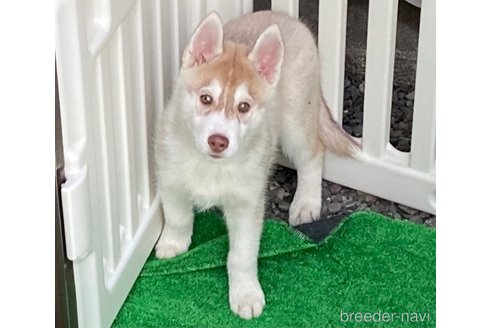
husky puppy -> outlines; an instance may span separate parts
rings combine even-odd
[[[156,126],[155,147],[158,187],[162,200],[165,222],[160,238],[154,248],[157,258],[170,258],[187,251],[191,241],[193,227],[194,209],[203,210],[216,205],[223,209],[228,230],[230,248],[227,263],[229,282],[229,301],[231,310],[242,318],[249,319],[260,315],[265,305],[265,298],[257,276],[257,261],[264,211],[266,185],[278,148],[296,166],[298,178],[297,189],[289,211],[289,222],[293,226],[319,219],[320,214],[323,156],[326,149],[343,156],[350,156],[359,146],[334,121],[321,95],[319,58],[315,42],[308,28],[285,13],[265,11],[244,15],[223,26],[217,13],[212,12],[197,26],[183,55],[180,73],[170,101],[160,115]]]

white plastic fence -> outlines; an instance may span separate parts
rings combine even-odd
[[[363,124],[363,144],[364,160],[355,161],[336,157],[330,154],[325,156],[324,178],[344,185],[435,214],[436,209],[435,198],[435,148],[436,144],[435,131],[435,0],[426,0],[422,1],[420,24],[411,151],[407,153],[395,149],[389,142],[391,108],[398,0],[370,0],[369,5]],[[343,69],[344,61],[347,0],[327,1],[320,0],[319,35],[319,48],[322,66],[322,85],[325,97],[339,121],[343,113]]]
[[[73,260],[79,326],[93,328],[110,326],[158,237],[161,226],[161,211],[153,182],[152,131],[156,115],[170,95],[174,79],[179,70],[181,54],[196,24],[211,10],[218,11],[224,22],[254,9],[252,0],[233,1],[228,0],[59,0],[56,4],[56,53],[65,161],[66,183],[61,187],[68,258]],[[324,174],[326,179],[430,212],[435,213],[435,5],[434,0],[423,0],[422,9],[412,143],[411,153],[401,153],[388,144],[397,10],[397,0],[370,0],[364,114],[363,143],[365,159],[360,161],[337,158],[327,153]],[[325,97],[340,120],[342,114],[347,0],[320,0],[319,17],[319,43],[322,66],[322,85]],[[272,0],[272,7],[297,17],[299,5],[296,0]]]

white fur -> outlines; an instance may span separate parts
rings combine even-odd
[[[234,95],[235,103],[236,105],[243,101],[245,101],[251,103],[254,101],[249,93],[249,91],[247,86],[244,82],[237,87]]]
[[[240,131],[240,126],[237,120],[233,120],[226,118],[223,109],[222,111],[200,116],[195,116],[194,127],[195,141],[199,150],[204,154],[212,155],[213,153],[208,144],[208,140],[210,136],[217,134],[225,136],[229,141],[228,147],[221,153],[221,157],[228,158],[232,156],[237,152],[238,146],[238,142]]]
[[[265,298],[257,276],[257,261],[264,211],[264,189],[279,145],[286,156],[291,159],[298,169],[298,187],[291,206],[289,222],[294,225],[305,223],[319,218],[321,203],[321,173],[324,149],[320,144],[318,129],[320,107],[319,64],[316,45],[308,29],[296,20],[282,13],[261,12],[243,16],[225,25],[223,33],[225,40],[246,44],[253,48],[263,41],[284,39],[281,43],[281,66],[275,67],[274,76],[269,85],[271,98],[264,104],[255,104],[246,85],[238,85],[234,91],[235,106],[242,101],[251,101],[253,105],[245,121],[225,117],[223,109],[207,114],[199,111],[198,94],[187,90],[180,78],[168,106],[161,113],[157,122],[155,152],[158,186],[161,195],[166,222],[156,248],[156,257],[163,258],[175,256],[187,250],[191,240],[193,221],[193,208],[202,210],[215,206],[223,207],[231,243],[228,257],[229,297],[231,310],[242,318],[249,319],[260,315],[265,304]],[[208,137],[215,133],[222,134],[229,139],[229,146],[220,160],[211,158],[207,143]],[[214,80],[205,91],[217,98],[223,87]],[[221,21],[216,16],[204,21]],[[221,31],[216,33],[216,38],[223,37]],[[212,35],[209,39],[219,45]],[[253,51],[250,60],[256,59]],[[207,26],[217,26],[211,23]]]

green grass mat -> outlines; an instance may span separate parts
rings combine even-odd
[[[226,262],[228,243],[225,226],[222,220],[214,214],[204,213],[197,215],[192,245],[189,252],[170,260],[158,260],[151,254],[115,321],[113,327],[280,327],[385,327],[389,328],[406,327],[435,327],[435,231],[412,223],[392,220],[371,212],[358,212],[345,219],[332,234],[319,244],[315,244],[285,223],[275,220],[266,220],[261,245],[259,260],[259,278],[265,294],[266,306],[261,317],[248,321],[242,320],[229,310]]]

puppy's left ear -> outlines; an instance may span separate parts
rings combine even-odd
[[[219,54],[223,52],[223,29],[221,20],[218,14],[214,11],[205,17],[195,30],[192,36],[189,44],[185,50],[183,56],[183,61],[182,68],[191,68],[189,67],[200,65],[209,61]]]
[[[280,30],[277,24],[273,24],[266,29],[258,38],[252,51],[248,55],[248,59],[251,60],[259,75],[265,79],[266,81],[275,86],[280,77],[280,73],[284,55],[284,46]]]

